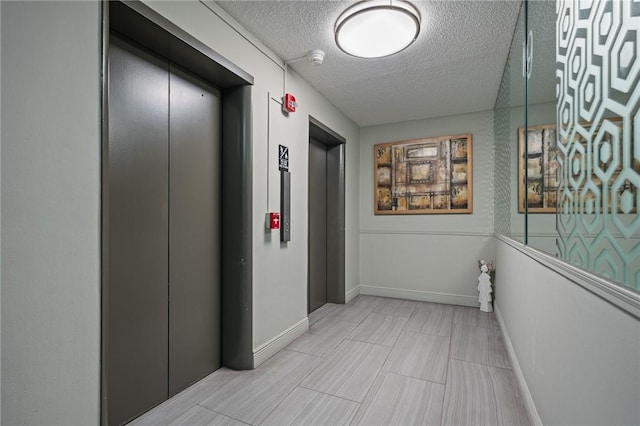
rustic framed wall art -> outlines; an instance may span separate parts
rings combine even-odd
[[[527,174],[527,188],[526,193],[529,213],[555,213],[557,202],[558,175],[559,171],[558,150],[556,138],[556,125],[541,125],[539,126],[529,127],[527,134],[526,162]],[[524,199],[525,189],[524,191],[525,181],[524,175],[525,167],[524,128],[520,127],[518,133],[518,213],[525,213]]]
[[[555,125],[542,125],[527,128],[526,165],[525,160],[524,128],[518,128],[518,213],[525,213],[524,197],[526,192],[528,213],[556,213],[558,206],[559,192],[566,191],[573,195],[564,208],[568,212],[592,214],[606,210],[611,212],[614,196],[618,213],[630,213],[636,211],[635,188],[628,179],[618,185],[624,164],[619,160],[624,158],[622,139],[623,132],[622,121],[617,118],[607,119],[607,127],[592,127],[590,123],[580,123],[580,127],[593,136],[587,140],[582,133],[576,132],[571,141],[558,140]],[[640,161],[634,160],[630,166],[635,172],[640,172]],[[525,169],[528,174],[525,192]],[[602,198],[604,193],[608,195],[606,203]]]
[[[464,134],[378,144],[374,145],[374,214],[445,214],[472,213],[472,134]]]

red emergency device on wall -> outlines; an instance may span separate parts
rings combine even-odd
[[[279,229],[280,227],[280,214],[277,212],[270,212],[269,215],[269,229]]]
[[[296,111],[297,104],[295,96],[289,93],[286,93],[283,98],[283,110],[287,113],[292,113]]]

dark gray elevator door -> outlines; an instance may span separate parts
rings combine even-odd
[[[310,137],[309,144],[309,263],[308,294],[308,313],[312,312],[323,305],[327,303],[327,150],[325,145]]]
[[[169,394],[173,395],[218,368],[221,364],[220,258],[220,184],[220,97],[219,92],[192,76],[172,66],[170,80],[170,204],[169,293],[170,297],[169,314]]]
[[[109,186],[108,209],[109,222],[108,245],[108,354],[108,424],[120,424],[143,411],[167,399],[168,350],[168,271],[167,264],[168,242],[168,150],[169,76],[167,63],[112,36],[110,49],[109,126]]]
[[[220,97],[217,91],[184,72],[171,68],[168,62],[111,34],[110,47],[108,194],[106,207],[108,214],[108,328],[106,355],[108,424],[121,424],[146,411],[220,366]]]

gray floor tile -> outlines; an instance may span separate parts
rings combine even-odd
[[[362,322],[372,311],[382,303],[385,299],[379,297],[364,295],[360,295],[355,298],[345,305],[339,305],[326,316],[326,318],[332,318],[336,320],[358,323]]]
[[[362,402],[375,378],[382,367],[391,349],[385,346],[350,340],[345,340],[335,351],[302,382],[303,387],[354,401]]]
[[[446,373],[448,360],[450,341],[450,337],[444,337],[428,335],[405,331],[401,334],[383,368],[383,370],[420,379],[427,380],[444,384],[446,379]]]
[[[418,302],[406,300],[398,299],[386,299],[373,311],[376,313],[399,316],[404,317],[410,317],[412,313],[418,304]]]
[[[267,425],[281,426],[288,425],[348,425],[359,407],[358,403],[307,389],[298,387],[270,414],[262,424]]]
[[[235,371],[222,368],[134,421],[133,425],[151,425],[250,424],[382,424],[386,425],[429,424],[464,425],[510,425],[527,424],[528,419],[510,367],[502,335],[494,315],[470,308],[361,295],[346,305],[325,305],[309,316],[310,330],[260,367],[250,371]]]
[[[309,325],[311,326],[323,318],[337,307],[338,305],[331,303],[326,303],[326,304],[317,309],[308,315],[309,321]]]
[[[349,338],[355,340],[378,344],[386,346],[393,346],[407,321],[407,318],[390,315],[371,313],[351,334]]]
[[[443,385],[386,372],[382,372],[379,376],[357,414],[352,424],[357,425],[440,425],[441,420],[443,399],[445,389]]]
[[[174,421],[169,424],[171,426],[216,426],[220,425],[225,426],[239,426],[246,425],[246,423],[241,422],[208,409],[200,406],[194,406]]]
[[[190,409],[206,398],[217,389],[221,387],[243,373],[222,367],[210,375],[151,410],[128,424],[134,426],[148,426],[167,425],[177,419]]]
[[[450,305],[442,305],[431,303],[423,302],[418,304],[416,308],[405,326],[405,330],[440,336],[451,336],[453,321],[453,317],[454,307]]]
[[[479,308],[456,306],[454,309],[454,316],[453,320],[454,324],[488,328],[499,328],[499,325],[495,316],[495,313],[488,313],[480,311]]]
[[[451,359],[449,366],[444,404],[444,411],[442,425],[524,425],[528,424],[526,413],[510,370]]]
[[[493,385],[494,392],[496,397],[496,405],[498,424],[503,425],[530,425],[524,402],[520,394],[514,375],[511,370],[493,367],[489,366],[488,369]]]
[[[498,329],[459,325],[454,325],[453,332],[450,357],[455,359],[506,368],[510,368],[505,348],[502,342],[501,331]]]
[[[330,318],[324,318],[313,325],[308,332],[303,335],[290,344],[287,349],[324,357],[330,354],[359,324],[342,321],[337,321]]]
[[[459,361],[451,359],[449,366],[444,404],[443,425],[497,425],[497,417],[492,383],[487,366],[478,364]]]
[[[488,338],[486,329],[472,326],[455,324],[453,328],[451,350],[451,358],[473,362],[482,364],[486,364],[488,359]]]
[[[284,350],[280,352],[258,368],[247,372],[234,378],[223,386],[215,389],[211,395],[199,404],[205,407],[250,424],[260,423],[276,405],[282,401],[318,363],[320,358],[302,353]]]
[[[511,369],[510,364],[505,346],[503,336],[488,336],[488,356],[487,363],[488,365]]]

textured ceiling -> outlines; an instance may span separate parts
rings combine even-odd
[[[445,1],[414,1],[422,16],[422,28],[416,42],[406,50],[390,57],[375,59],[360,59],[349,56],[338,49],[334,40],[333,27],[339,15],[353,2],[337,1],[217,1],[219,5],[236,20],[284,60],[302,56],[312,49],[322,49],[327,53],[323,65],[315,67],[306,61],[293,62],[290,66],[332,103],[358,124],[364,126],[487,110],[493,108],[521,2],[516,0],[500,1],[479,0],[471,1],[449,0]]]

